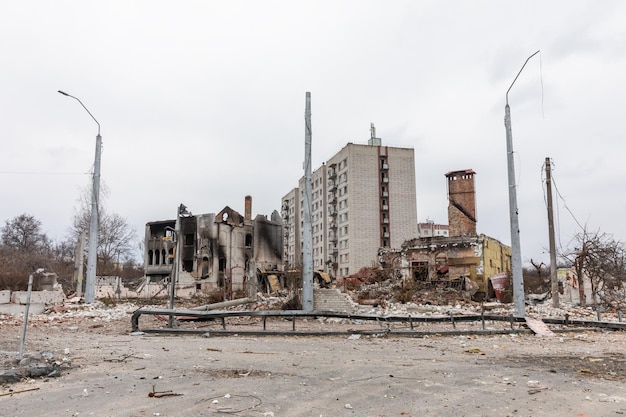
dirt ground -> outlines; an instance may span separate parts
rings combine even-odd
[[[362,416],[479,416],[483,417],[522,416],[617,416],[626,415],[626,332],[598,332],[562,333],[550,338],[529,335],[398,337],[351,336],[293,337],[280,336],[254,337],[242,335],[223,337],[193,335],[170,336],[149,334],[131,335],[130,315],[108,316],[105,321],[99,314],[39,318],[29,323],[25,347],[26,354],[50,350],[62,365],[61,377],[32,379],[0,386],[0,416],[96,416],[100,417],[189,416],[306,416],[321,417]],[[0,349],[4,364],[18,350],[22,323],[20,317],[4,316],[0,318]],[[141,318],[146,327],[164,326],[163,322],[153,317]],[[346,323],[351,328],[359,327],[354,323]]]

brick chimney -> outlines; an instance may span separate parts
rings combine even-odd
[[[244,218],[245,221],[249,221],[252,220],[252,197],[249,195],[245,197]]]
[[[446,173],[449,204],[448,209],[449,237],[476,236],[476,215],[475,192],[474,176],[476,173],[470,169],[465,170],[455,171]]]

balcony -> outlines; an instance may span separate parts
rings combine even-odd
[[[383,191],[382,193],[382,197],[388,197],[389,195],[390,194],[386,191]]]
[[[388,177],[384,177],[383,179],[382,177],[382,183],[389,183],[389,179]]]
[[[382,163],[381,168],[384,172],[385,171],[389,169],[389,165],[386,163]]]
[[[389,238],[390,236],[389,232],[384,232],[383,234],[383,238]]]
[[[389,224],[389,219],[387,218],[385,218],[382,220],[383,224]]]
[[[387,211],[389,210],[389,206],[387,205],[382,205],[382,209],[383,211]]]

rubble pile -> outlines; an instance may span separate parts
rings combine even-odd
[[[0,369],[0,383],[12,383],[31,378],[48,377],[48,378],[61,376],[61,371],[65,369],[69,369],[71,365],[71,361],[68,357],[64,357],[59,360],[55,359],[53,352],[49,351],[43,351],[36,354],[27,354],[20,360],[15,352],[0,352],[0,359],[2,362],[2,369]]]

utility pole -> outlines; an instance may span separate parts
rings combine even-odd
[[[551,162],[549,157],[546,157],[545,162],[546,180],[547,202],[548,217],[549,237],[550,265],[551,291],[554,309],[559,307],[559,296],[557,276],[556,258],[555,239],[553,212],[553,205],[551,171]]]
[[[181,244],[180,242],[182,234],[181,233],[181,217],[184,216],[186,217],[191,215],[184,204],[180,204],[177,211],[177,215],[175,224],[175,228],[173,232],[174,248],[174,258],[172,268],[170,275],[169,302],[168,307],[171,311],[174,307],[174,303],[176,291],[176,287],[179,277]],[[168,328],[172,328],[174,326],[175,322],[174,316],[170,315],[168,319]]]
[[[91,206],[89,236],[88,245],[88,253],[87,274],[85,288],[85,295],[84,300],[87,305],[95,302],[96,275],[97,269],[97,258],[99,215],[99,197],[100,187],[101,165],[102,138],[100,132],[100,124],[93,115],[82,102],[80,99],[58,89],[59,93],[77,100],[97,124],[98,128],[96,139],[96,143],[94,165],[94,170],[92,178]]]
[[[84,250],[85,236],[85,232],[82,232],[79,237],[75,255],[75,263],[76,295],[79,299],[82,295],[82,291],[84,266]]]
[[[309,312],[312,311],[314,306],[313,299],[312,238],[311,207],[312,193],[312,187],[311,180],[312,176],[311,159],[311,143],[312,139],[311,118],[311,96],[310,92],[306,92],[305,117],[305,152],[304,169],[305,173],[304,178],[303,221],[303,280],[302,303],[302,309]]]
[[[512,260],[513,287],[514,309],[514,316],[520,318],[525,318],[525,302],[523,276],[521,257],[520,230],[519,229],[519,215],[517,203],[513,149],[512,133],[510,109],[508,101],[508,94],[528,61],[540,51],[537,51],[529,57],[527,59],[510,86],[506,93],[505,120],[507,152],[507,165],[508,171],[509,193],[510,226],[511,238]]]

